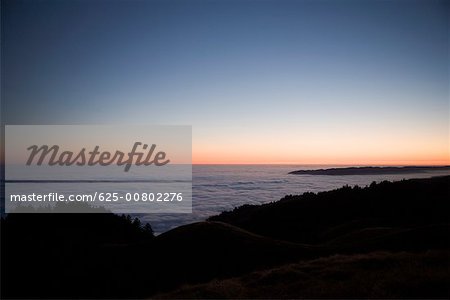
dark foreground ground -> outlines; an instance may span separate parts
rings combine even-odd
[[[156,295],[157,298],[248,298],[252,299],[259,298],[289,298],[352,298],[356,295],[374,299],[387,298],[391,299],[396,298],[446,298],[448,294],[449,252],[436,250],[419,253],[397,252],[373,252],[366,254],[339,255],[287,264],[273,268],[254,272],[237,277],[225,279],[215,279],[205,284],[187,285],[168,293]]]
[[[210,218],[208,221],[182,226],[156,237],[151,233],[151,228],[129,218],[110,214],[11,214],[1,222],[1,298],[435,298],[449,299],[450,276],[449,271],[449,204],[450,176],[436,178],[409,180],[393,183],[385,182],[362,188],[345,187],[335,190],[316,194],[308,193],[298,196],[287,196],[279,201],[263,205],[246,205]]]

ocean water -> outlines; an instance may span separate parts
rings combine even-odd
[[[425,178],[435,176],[450,175],[450,171],[432,171],[428,172],[394,175],[349,175],[345,176],[299,175],[287,174],[291,171],[303,169],[315,169],[335,167],[331,166],[279,165],[194,165],[192,171],[193,188],[192,193],[192,214],[163,214],[137,215],[142,221],[150,223],[157,234],[164,232],[178,226],[198,221],[204,220],[208,217],[244,204],[261,204],[276,201],[289,194],[301,194],[305,192],[318,192],[338,188],[344,185],[353,185],[364,186],[369,185],[372,181],[379,182],[385,180],[394,181],[412,178]]]

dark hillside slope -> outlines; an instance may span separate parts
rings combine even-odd
[[[323,251],[317,247],[298,244],[277,240],[257,235],[228,224],[219,222],[199,222],[176,228],[157,237],[154,252],[159,253],[161,258],[165,256],[164,265],[160,269],[170,271],[166,274],[169,282],[174,283],[173,270],[177,273],[177,281],[188,282],[197,282],[222,277],[233,276],[254,270],[304,258],[318,257]]]
[[[359,187],[344,187],[331,191],[316,193],[307,193],[295,196],[291,195],[285,197],[279,201],[262,205],[245,205],[209,218],[209,220],[225,222],[252,232],[277,239],[310,244],[320,244],[328,242],[341,236],[369,228],[383,228],[395,231],[432,225],[448,224],[450,207],[449,193],[450,183],[450,176],[425,179],[414,179],[395,182],[384,182],[363,188]]]
[[[442,286],[448,286],[448,273],[438,264],[427,265],[427,250],[448,254],[449,177],[411,180],[392,183],[385,182],[365,188],[343,188],[317,194],[307,193],[300,196],[287,196],[278,202],[257,206],[244,206],[211,218],[211,221],[195,223],[176,228],[155,238],[150,227],[128,217],[108,214],[10,214],[1,220],[1,262],[2,298],[68,298],[72,299],[115,298],[142,298],[176,290],[184,285],[194,285],[219,280],[225,289],[212,285],[217,294],[198,294],[200,298],[210,297],[224,298],[230,295],[237,297],[282,297],[359,296],[380,297],[420,295],[445,295]],[[366,267],[351,263],[353,255],[369,255],[373,251],[385,251],[387,257],[394,255],[394,265],[389,264],[374,273],[378,280],[366,271]],[[325,259],[317,265],[317,277],[308,272],[308,261],[321,257]],[[301,273],[285,271],[283,266],[290,263],[299,264]],[[372,293],[370,289],[380,287],[383,292],[385,284],[394,286],[388,294]],[[441,254],[431,257],[433,261],[448,265],[448,255]],[[360,278],[369,290],[351,294],[352,287],[359,287]],[[336,261],[325,258],[335,254],[346,255]],[[423,292],[408,293],[416,286],[423,287]],[[196,294],[184,290],[177,298]],[[396,253],[407,252],[406,262]],[[390,272],[399,273],[390,276],[387,283],[383,278]],[[252,272],[257,272],[254,279],[244,277]],[[263,289],[264,285],[272,288],[272,294]],[[274,277],[263,275],[272,269]],[[403,276],[399,285],[395,282],[399,276]],[[341,279],[340,268],[346,272]],[[292,279],[292,285],[282,285]],[[343,282],[335,285],[334,278]],[[310,284],[313,290],[307,292]]]
[[[450,263],[448,251],[433,250],[418,254],[403,252],[394,253],[386,252],[373,252],[368,254],[338,255],[312,260],[299,262],[223,280],[213,280],[205,284],[187,285],[168,293],[155,295],[155,298],[172,299],[246,299],[391,299],[449,299],[449,273]]]

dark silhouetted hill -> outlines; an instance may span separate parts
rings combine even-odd
[[[449,282],[448,265],[448,225],[450,176],[427,179],[420,179],[372,184],[368,187],[346,187],[326,192],[287,196],[279,201],[263,205],[246,205],[210,218],[209,221],[178,227],[155,238],[149,226],[143,226],[137,219],[109,214],[9,214],[1,223],[1,262],[2,298],[148,298],[154,296],[183,298],[188,297],[210,298],[245,297],[253,298],[358,297],[447,298]]]
[[[310,244],[322,244],[345,235],[372,228],[384,228],[376,232],[372,230],[371,235],[381,235],[405,229],[409,229],[433,225],[447,225],[449,220],[450,204],[449,200],[450,176],[432,178],[405,180],[394,183],[385,181],[378,184],[374,183],[367,187],[345,187],[330,191],[317,193],[306,193],[297,196],[289,195],[276,202],[260,205],[245,205],[228,212],[224,212],[217,216],[210,217],[209,220],[228,223],[257,234],[287,241]]]
[[[298,170],[290,172],[288,174],[303,175],[336,175],[340,176],[345,175],[375,175],[398,174],[408,174],[428,172],[437,171],[450,171],[450,166],[403,166],[401,167],[357,167],[335,168],[322,169],[310,170]]]
[[[177,276],[183,277],[183,282],[195,282],[208,280],[212,278],[232,276],[258,269],[301,258],[317,257],[322,250],[317,247],[276,240],[258,235],[228,224],[219,222],[199,222],[176,228],[157,237],[156,242],[156,251],[165,253],[171,259],[164,262],[169,270],[177,270]]]
[[[17,298],[25,299],[30,298],[88,298],[99,297],[110,298],[130,295],[130,287],[136,284],[143,284],[145,280],[139,280],[126,274],[133,270],[132,266],[141,263],[135,260],[134,252],[142,247],[153,243],[154,237],[150,225],[142,226],[138,219],[133,219],[129,216],[120,216],[108,213],[96,214],[57,214],[37,213],[35,214],[8,214],[1,222],[1,287],[2,299]]]

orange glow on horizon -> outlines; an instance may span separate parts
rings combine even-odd
[[[426,165],[434,166],[441,165],[450,165],[449,138],[448,130],[442,130],[420,132],[419,130],[405,130],[394,127],[364,132],[356,126],[355,128],[346,128],[339,132],[335,129],[311,132],[298,130],[271,132],[264,130],[248,132],[236,131],[234,135],[224,135],[207,139],[193,140],[192,159],[193,164],[285,164],[308,165]]]
[[[194,147],[193,151],[192,164],[207,164],[250,164],[275,164],[298,165],[333,165],[376,166],[404,166],[408,165],[423,166],[439,166],[450,165],[450,156],[448,152],[442,151],[432,151],[428,154],[420,151],[411,151],[408,153],[399,153],[397,150],[392,153],[366,153],[362,154],[355,151],[350,151],[347,153],[339,151],[334,155],[328,153],[299,151],[299,155],[288,152],[278,154],[271,152],[264,152],[254,153],[250,151],[234,152],[227,152],[216,149],[208,149],[213,151],[201,150]]]
[[[250,153],[243,153],[240,155],[233,153],[209,153],[194,150],[193,155],[192,164],[281,164],[304,165],[394,165],[428,165],[432,166],[443,165],[450,165],[450,158],[448,153],[432,153],[432,155],[418,155],[415,153],[411,153],[403,155],[356,155],[343,155],[340,153],[335,156],[324,156],[305,154],[280,156],[259,154],[260,155],[253,155]]]
[[[319,165],[342,166],[450,166],[450,160],[426,160],[420,159],[418,160],[357,160],[359,161],[343,160],[339,161],[335,160],[311,161],[249,161],[227,160],[193,160],[192,164],[195,165],[312,165],[310,166]]]

